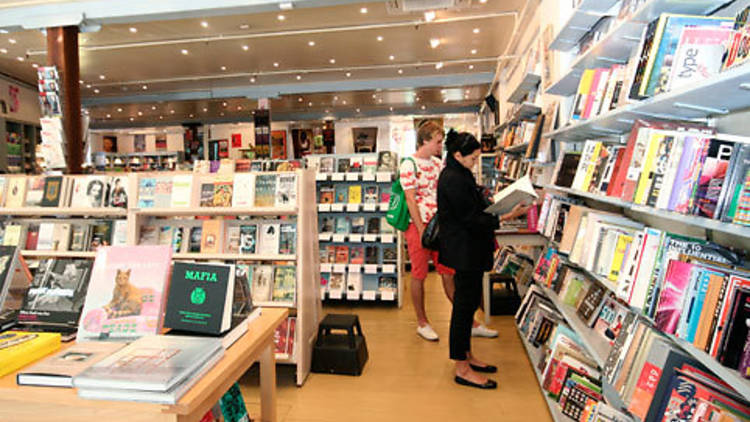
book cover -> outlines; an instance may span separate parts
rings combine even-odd
[[[677,260],[670,260],[666,269],[666,273],[657,311],[654,319],[656,327],[668,334],[674,334],[676,330],[681,315],[683,303],[683,299],[689,284],[693,268],[693,264],[688,263]]]
[[[340,215],[335,218],[335,233],[340,234],[346,234],[350,233],[351,218],[347,216],[342,216]]]
[[[703,164],[703,160],[707,152],[708,140],[696,135],[686,135],[684,142],[683,150],[674,180],[667,208],[668,210],[683,213],[687,213],[690,208],[691,199],[698,181],[697,179]]]
[[[652,132],[654,131],[652,128],[644,126],[639,129],[635,137],[633,148],[629,164],[621,180],[620,193],[620,198],[626,201],[632,201],[635,194],[646,158]],[[631,132],[631,140],[633,135]]]
[[[161,328],[161,319],[166,293],[172,255],[170,246],[128,246],[124,247],[106,247],[98,250],[78,330],[78,339],[129,339],[159,332]]]
[[[324,173],[332,173],[334,172],[335,164],[335,157],[331,156],[327,156],[325,157],[321,157],[320,162],[319,168],[319,172]]]
[[[297,229],[296,224],[290,223],[283,223],[280,225],[279,242],[279,254],[286,255],[292,255],[296,253],[296,233]]]
[[[722,348],[717,357],[720,363],[729,368],[738,369],[743,348],[748,335],[748,329],[747,320],[750,319],[750,289],[745,289],[739,288],[733,296],[729,316],[727,320],[727,327],[722,336]]]
[[[377,185],[366,185],[364,188],[364,195],[363,204],[378,204],[378,189]]]
[[[20,208],[24,206],[26,191],[26,177],[8,177],[5,207],[10,208]]]
[[[37,248],[39,233],[39,225],[31,223],[26,228],[26,235],[25,241],[23,247],[27,250],[36,250]]]
[[[365,253],[364,264],[379,264],[379,248],[376,246],[365,246]]]
[[[259,265],[253,268],[251,292],[253,303],[257,304],[259,303],[271,301],[274,285],[274,267],[270,265]]]
[[[39,232],[36,250],[45,250],[49,251],[54,249],[54,235],[55,223],[45,223],[39,223]]]
[[[348,189],[347,185],[342,184],[338,184],[336,185],[335,186],[335,198],[334,202],[337,203],[348,203]]]
[[[353,204],[358,204],[362,203],[362,185],[348,185],[348,203]]]
[[[46,386],[72,388],[74,377],[82,372],[87,368],[123,347],[123,343],[99,342],[80,342],[46,358],[31,366],[20,371],[16,379],[18,385]]]
[[[380,186],[380,191],[379,202],[382,203],[388,203],[390,200],[392,192],[392,186],[389,184],[385,185]]]
[[[222,264],[210,264],[175,262],[173,266],[164,319],[164,327],[177,330],[215,335],[219,335],[230,329],[232,318],[232,304],[234,296],[234,282],[235,272],[234,265]]]
[[[296,268],[293,266],[277,266],[275,272],[273,294],[273,302],[296,303]]]
[[[61,338],[60,333],[34,333],[19,331],[8,331],[0,335],[0,377],[7,375],[21,368],[54,352],[60,348]]]
[[[350,219],[351,223],[350,232],[352,234],[365,234],[365,217],[360,215],[356,215]]]
[[[378,154],[366,154],[363,158],[363,163],[362,172],[366,174],[373,174],[377,172],[378,160]]]
[[[37,207],[42,205],[42,201],[44,197],[45,187],[45,176],[30,176],[26,178],[27,182],[25,205],[29,207]]]
[[[662,146],[666,145],[666,135],[662,132],[652,132],[646,147],[644,155],[643,163],[635,192],[632,201],[636,204],[645,205],[648,192],[654,180],[656,164],[660,157],[667,153],[662,154]]]
[[[201,253],[220,253],[223,245],[222,233],[223,229],[223,220],[212,219],[210,220],[204,220],[202,226],[200,250]]]
[[[280,228],[280,223],[264,223],[259,226],[260,233],[258,243],[258,253],[261,255],[275,255],[279,254]]]
[[[634,58],[636,65],[629,91],[629,98],[636,100],[644,98],[643,93],[645,91],[648,81],[648,76],[653,65],[653,60],[656,55],[656,50],[658,46],[666,19],[666,15],[662,15],[648,23],[641,38],[638,52]]]
[[[354,264],[364,264],[364,256],[365,252],[363,246],[351,246],[349,253],[349,263]]]
[[[255,180],[255,196],[254,205],[257,207],[273,207],[275,203],[276,194],[277,176],[274,174],[257,174]]]
[[[128,177],[124,176],[112,176],[109,181],[110,190],[107,202],[107,207],[127,208],[128,204],[128,183],[129,185]]]
[[[158,226],[154,225],[145,225],[140,227],[139,240],[138,245],[158,245],[159,243],[160,230]]]
[[[63,325],[69,327],[76,327],[83,307],[92,274],[92,261],[85,259],[46,259],[41,261],[26,295],[18,316],[18,321],[23,324],[44,323]]]
[[[138,208],[153,208],[155,203],[154,204],[155,196],[155,189],[156,179],[151,177],[141,177],[139,180],[138,203]],[[75,189],[78,189],[78,179],[76,179]],[[75,190],[74,192],[74,199],[75,197]],[[71,201],[72,204],[75,199]]]
[[[340,296],[344,294],[346,282],[345,277],[346,277],[345,273],[331,273],[329,283],[328,289],[329,295],[333,296],[337,295]]]
[[[687,26],[682,29],[674,56],[667,90],[672,91],[687,86],[693,86],[719,73],[722,65],[722,58],[726,50],[725,45],[730,39],[732,32],[730,28],[703,26]]]
[[[213,207],[214,191],[215,191],[213,178],[205,178],[201,181],[199,195],[199,207]]]
[[[363,276],[361,272],[349,272],[347,275],[347,285],[346,287],[347,293],[351,293],[358,296],[362,294],[363,288]]]
[[[110,246],[112,243],[112,220],[103,220],[91,225],[91,238],[87,245],[89,245],[88,250],[92,251],[96,251],[103,246]]]
[[[240,226],[231,226],[226,228],[225,241],[225,252],[231,254],[238,254],[240,245]]]
[[[398,160],[396,153],[388,151],[382,151],[378,153],[378,157],[377,172],[387,172],[392,173],[396,171]]]
[[[380,232],[380,218],[378,217],[369,217],[367,220],[366,233],[369,234],[379,234]]]
[[[345,157],[340,157],[342,158],[338,158],[337,165],[337,172],[342,173],[344,173],[349,172],[350,168],[350,162],[349,158]]]
[[[716,209],[725,179],[730,161],[736,148],[735,142],[714,138],[709,141],[706,155],[703,163],[695,190],[695,198],[692,213],[699,216],[709,218],[714,218]]]
[[[581,77],[571,112],[571,116],[570,120],[575,121],[583,119],[586,104],[593,80],[596,73],[596,69],[586,69]]]
[[[275,207],[292,207],[296,205],[297,199],[297,173],[280,173],[278,176],[278,185],[275,197]]]
[[[239,227],[239,237],[240,241],[239,246],[239,252],[243,254],[255,254],[257,246],[257,236],[258,224],[244,224]]]
[[[603,306],[594,325],[594,330],[612,345],[621,331],[625,318],[628,313],[628,309],[621,305],[611,297],[607,297]]]
[[[251,173],[236,173],[234,176],[234,190],[232,198],[232,207],[251,207],[254,205],[255,181],[255,174]]]
[[[74,189],[71,200],[71,207],[92,208],[97,208],[104,207],[106,203],[108,180],[108,176],[86,176],[74,178]]]
[[[213,206],[218,207],[232,207],[233,193],[234,189],[231,177],[217,177],[214,184],[213,199]]]
[[[319,197],[318,202],[322,204],[330,204],[334,203],[334,199],[335,191],[333,185],[319,185],[318,192],[319,190]]]
[[[193,175],[189,174],[190,175],[174,175],[172,182],[172,193],[170,206],[174,208],[186,208],[192,206],[193,186]]]
[[[202,228],[203,227],[199,226],[189,228],[188,251],[190,253],[199,253],[201,248],[202,232]]]
[[[174,226],[172,232],[172,236],[168,244],[170,244],[172,249],[173,253],[179,253],[183,252],[187,243],[186,237],[186,233],[187,227],[181,226]],[[113,239],[113,246],[124,246],[125,243],[120,244],[116,244]]]
[[[671,160],[671,156],[679,156],[681,149],[681,136],[678,134],[671,133],[665,135],[658,147],[652,169],[651,183],[646,192],[644,202],[648,206],[655,207],[659,198],[663,191],[671,190],[672,184],[667,184],[668,174],[670,168],[670,164],[678,160]]]
[[[44,179],[43,195],[39,205],[46,207],[56,207],[60,206],[61,195],[63,180],[63,176],[49,176]]]

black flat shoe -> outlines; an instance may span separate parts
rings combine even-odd
[[[457,384],[476,388],[481,389],[497,389],[497,382],[493,380],[489,379],[483,384],[478,384],[470,381],[458,376],[455,376],[454,380]]]
[[[496,373],[498,369],[496,368],[498,367],[491,365],[483,366],[478,366],[471,364],[470,365],[470,366],[474,371],[482,373]]]

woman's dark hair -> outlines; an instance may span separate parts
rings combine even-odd
[[[467,132],[463,132],[459,133],[452,129],[448,133],[446,139],[446,145],[448,153],[451,157],[457,150],[463,157],[471,154],[476,150],[480,149],[481,145],[473,135]]]

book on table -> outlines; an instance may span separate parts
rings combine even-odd
[[[486,212],[499,215],[508,214],[518,203],[529,203],[538,198],[530,179],[528,176],[524,176],[506,188],[496,194],[493,198],[494,203],[484,210]]]
[[[61,338],[59,333],[35,333],[20,331],[8,331],[0,334],[0,377],[4,376],[59,349]]]
[[[73,388],[73,376],[82,372],[87,368],[123,347],[123,343],[101,342],[81,342],[46,358],[18,373],[17,378],[17,385],[45,386]]]

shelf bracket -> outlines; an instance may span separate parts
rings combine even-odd
[[[570,29],[582,31],[588,32],[591,28],[588,27],[572,26],[567,27]]]
[[[689,118],[682,116],[670,114],[660,113],[653,113],[640,111],[636,110],[632,110],[632,113],[644,116],[665,120],[693,121],[700,121],[705,120],[700,118],[694,119],[696,118]]]
[[[620,38],[627,41],[635,42],[637,42],[639,43],[641,39],[640,37],[625,35]]]
[[[615,135],[622,135],[622,131],[614,130],[615,129],[604,128],[596,126],[591,126],[590,130],[600,132],[607,133]]]
[[[674,107],[708,113],[709,114],[718,114],[725,115],[729,113],[729,110],[725,108],[717,108],[679,102],[676,102],[672,104]]]
[[[596,59],[602,61],[618,64],[625,64],[628,62],[626,61],[621,59],[617,59],[608,57],[601,56],[597,56]]]
[[[631,119],[619,118],[618,117],[617,121],[623,123],[631,125],[635,123],[635,121]]]

